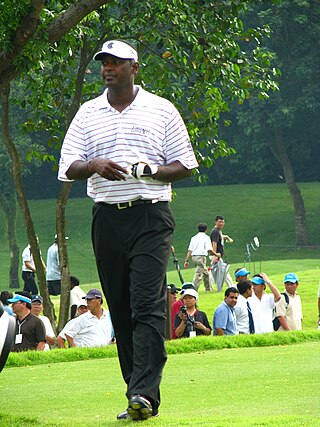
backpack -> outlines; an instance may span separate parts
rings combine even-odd
[[[278,330],[280,326],[280,322],[278,318],[279,317],[274,317],[273,321],[273,325],[274,331],[276,331]],[[286,310],[289,304],[289,295],[288,297],[287,293],[281,293],[281,295],[284,295],[286,303]],[[274,310],[274,316],[276,312],[276,311],[275,307]]]

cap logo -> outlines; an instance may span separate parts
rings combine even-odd
[[[112,49],[114,44],[114,42],[110,42],[107,46],[108,49]]]

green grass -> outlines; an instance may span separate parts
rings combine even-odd
[[[234,238],[234,243],[227,246],[227,261],[232,264],[243,263],[246,259],[246,244],[255,236],[260,237],[261,247],[257,252],[252,251],[253,260],[258,264],[260,260],[320,258],[320,229],[319,224],[320,202],[320,182],[299,184],[305,202],[311,249],[295,250],[294,216],[292,202],[285,184],[257,184],[179,188],[172,206],[176,221],[174,244],[178,258],[183,261],[185,257],[190,238],[197,232],[197,223],[206,221],[210,230],[213,226],[215,216],[220,213],[226,217],[225,232]],[[69,254],[71,273],[79,278],[84,285],[98,281],[90,238],[92,200],[86,198],[82,199],[70,199],[67,208],[67,227]],[[55,232],[55,200],[36,200],[29,203],[44,259],[48,248],[52,243]],[[9,257],[3,221],[0,221],[0,289],[7,289]],[[17,224],[17,238],[21,252],[26,245],[27,240],[23,221],[19,213]],[[175,267],[170,263],[170,270]]]
[[[320,341],[269,347],[239,348],[169,355],[162,382],[162,401],[160,417],[144,422],[144,426],[170,427],[181,426],[225,426],[268,426],[272,427],[287,426],[301,426],[316,427],[320,424],[319,387],[320,366],[319,361]],[[63,363],[50,363],[18,368],[6,367],[1,374],[0,381],[0,423],[3,427],[40,425],[45,427],[52,426],[117,426],[126,424],[115,420],[115,415],[126,407],[125,390],[120,373],[117,359],[113,357],[106,359],[94,359],[83,361]],[[189,343],[193,340],[182,340]]]
[[[283,282],[284,275],[289,272],[294,272],[298,275],[300,282],[298,292],[301,296],[304,320],[303,321],[303,330],[310,331],[317,329],[318,312],[317,301],[317,293],[320,282],[320,271],[318,259],[300,259],[269,261],[263,261],[250,266],[251,275],[260,271],[260,269],[265,272],[282,293],[284,289]],[[223,292],[219,293],[215,290],[212,292],[205,292],[202,284],[199,290],[199,297],[198,308],[206,313],[210,323],[212,322],[213,314],[215,309],[222,302],[224,289],[223,287]],[[173,283],[178,287],[181,285],[176,270],[168,271],[167,279],[168,283]],[[194,273],[194,268],[190,268],[186,270],[182,268],[182,273],[185,281],[192,281]],[[93,287],[101,287],[98,282],[83,285],[82,288],[86,291]],[[59,309],[59,297],[52,297],[57,314]],[[231,264],[230,271],[232,275],[236,268],[243,264]]]

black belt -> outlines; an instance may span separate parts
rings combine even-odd
[[[98,202],[106,206],[114,209],[118,209],[118,210],[130,208],[139,205],[144,205],[157,203],[158,201],[149,200],[137,199],[137,200],[126,202],[117,203],[113,204],[102,202]]]

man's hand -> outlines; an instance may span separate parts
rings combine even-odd
[[[195,323],[195,328],[200,330],[205,331],[206,329],[206,328],[201,322],[197,321]]]
[[[265,282],[265,283],[269,285],[271,283],[268,277],[265,273],[261,272],[260,275],[263,279]]]
[[[179,317],[181,321],[185,323],[187,320],[187,314],[182,313],[184,312],[179,311],[178,313],[178,317]]]
[[[111,181],[126,180],[126,175],[128,175],[128,171],[122,167],[118,164],[108,159],[96,158],[88,161],[88,169],[90,173],[97,173],[102,177]]]

